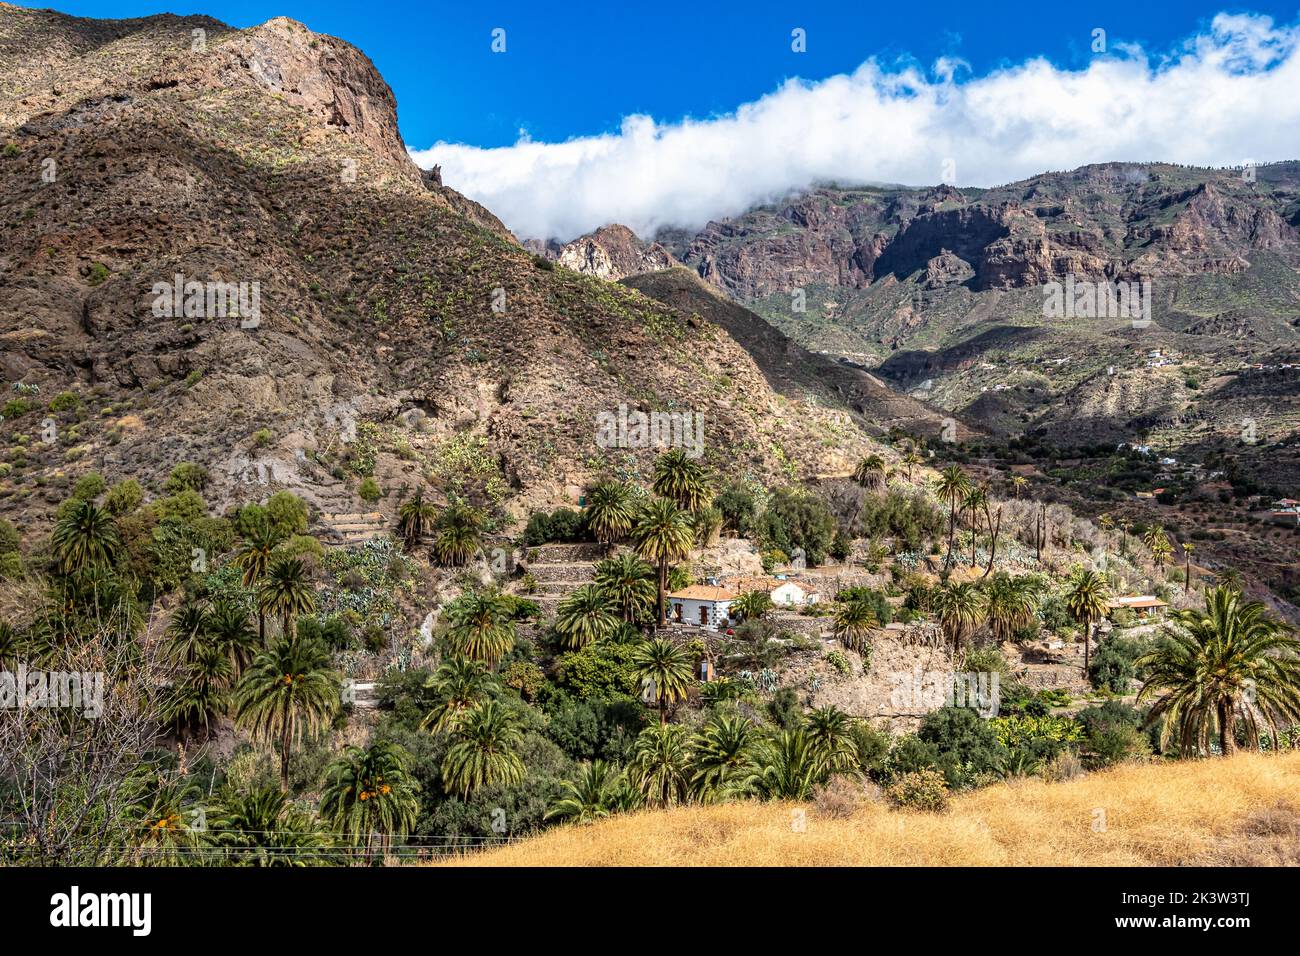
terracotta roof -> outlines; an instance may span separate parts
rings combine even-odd
[[[734,587],[722,586],[693,584],[679,591],[669,592],[666,596],[671,599],[681,599],[707,601],[729,601],[737,597],[739,593]]]

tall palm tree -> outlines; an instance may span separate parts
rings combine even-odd
[[[577,588],[562,598],[557,607],[554,627],[562,645],[570,649],[579,649],[589,644],[609,637],[619,626],[620,620],[611,610],[612,603],[605,593],[592,582]]]
[[[437,516],[437,511],[432,503],[425,501],[422,488],[417,488],[414,495],[402,503],[399,509],[399,523],[398,528],[405,550],[409,551],[418,546],[425,533],[433,524]]]
[[[461,502],[453,502],[443,511],[434,524],[434,539],[430,554],[436,564],[446,567],[458,567],[467,564],[478,549],[484,520],[480,511]]]
[[[950,567],[952,559],[958,508],[970,488],[970,480],[959,465],[954,464],[942,470],[935,480],[934,491],[941,501],[947,504],[949,512],[948,549],[944,567]]]
[[[510,601],[494,589],[481,592],[469,592],[449,604],[446,609],[449,625],[448,642],[456,654],[492,667],[515,646],[516,632]]]
[[[518,717],[495,700],[490,700],[466,714],[454,731],[453,742],[442,762],[442,773],[445,789],[464,798],[480,787],[499,784],[514,785],[524,780],[525,768],[518,751],[523,736]]]
[[[1085,644],[1085,654],[1084,675],[1086,680],[1090,672],[1090,650],[1094,627],[1108,612],[1108,589],[1105,581],[1096,571],[1079,568],[1067,581],[1065,595],[1066,607],[1073,619],[1084,628]]]
[[[721,714],[715,712],[699,731],[694,734],[689,741],[688,752],[691,771],[690,782],[693,794],[701,803],[727,796],[738,791],[753,769],[751,751],[758,731],[751,720],[738,714]]]
[[[969,516],[971,535],[971,567],[975,566],[977,562],[977,550],[980,512],[987,506],[988,498],[987,487],[981,483],[970,487],[962,498],[962,508]]]
[[[693,663],[691,656],[685,649],[667,638],[654,638],[644,642],[636,647],[631,657],[631,663],[635,677],[641,682],[650,681],[653,687],[661,724],[666,723],[666,709],[669,704],[685,697],[694,682]]]
[[[410,754],[396,744],[380,741],[365,749],[351,745],[343,755],[331,763],[325,772],[326,783],[320,801],[320,813],[338,832],[355,843],[363,839],[365,860],[370,861],[374,836],[379,836],[381,849],[387,849],[394,837],[403,837],[412,829],[419,814],[418,784],[409,774]]]
[[[1176,738],[1183,756],[1208,755],[1210,735],[1217,729],[1221,754],[1230,756],[1236,748],[1237,724],[1241,721],[1248,748],[1259,749],[1260,723],[1271,725],[1275,741],[1280,720],[1290,725],[1300,721],[1300,643],[1289,626],[1271,616],[1262,602],[1248,601],[1231,587],[1215,587],[1205,593],[1205,610],[1188,609],[1176,612],[1166,629],[1169,637],[1135,663],[1149,675],[1138,696],[1139,702],[1160,694],[1149,715],[1150,722],[1164,717],[1164,742]]]
[[[496,687],[496,681],[479,663],[466,657],[458,656],[444,659],[424,687],[432,691],[433,703],[421,722],[421,727],[436,732],[455,729],[464,716],[479,706]]]
[[[626,552],[596,563],[594,570],[594,582],[597,588],[619,607],[622,619],[631,624],[638,624],[649,620],[656,597],[655,570],[650,565],[632,553]]]
[[[653,473],[652,490],[658,496],[672,500],[685,511],[694,512],[709,502],[709,482],[704,469],[681,449],[672,449],[660,455],[656,460]]]
[[[1012,476],[1011,481],[1014,496],[1019,500],[1022,490],[1028,485],[1028,480],[1022,475],[1017,474]]]
[[[867,601],[859,600],[836,601],[833,617],[833,631],[835,638],[845,646],[861,653],[869,644],[873,631],[880,626],[875,611]]]
[[[690,796],[690,772],[685,745],[685,728],[660,724],[644,728],[635,741],[629,769],[635,784],[650,806],[665,807],[687,802]]]
[[[638,555],[658,566],[656,627],[665,622],[666,608],[665,598],[669,563],[688,558],[693,540],[693,533],[687,512],[680,510],[672,500],[660,498],[645,505],[632,531],[632,538]]]
[[[201,835],[216,860],[228,864],[250,866],[306,866],[322,864],[331,861],[330,841],[310,814],[288,802],[286,794],[273,788],[264,788],[243,793],[230,789],[223,790],[218,801],[207,815],[207,827]]]
[[[986,582],[985,589],[988,621],[994,637],[999,643],[1011,640],[1015,634],[1035,621],[1038,599],[1043,586],[1041,579],[1031,575],[1013,576],[1004,571],[999,571]]]
[[[748,788],[763,799],[807,800],[817,785],[824,781],[827,768],[819,748],[803,729],[777,731],[763,738],[756,747],[754,753],[755,768],[747,782]]]
[[[235,565],[242,569],[242,583],[245,588],[253,589],[259,587],[260,583],[269,571],[273,553],[280,540],[280,534],[269,520],[263,519],[253,524],[234,558]],[[265,614],[259,604],[257,609],[258,619],[258,635],[260,643],[265,644]]]
[[[95,505],[92,501],[82,500],[57,519],[52,539],[54,554],[62,573],[68,576],[96,566],[106,567],[111,565],[120,546],[120,540],[115,521],[108,511]]]
[[[1162,539],[1167,539],[1163,526],[1158,523],[1154,523],[1146,528],[1143,533],[1142,539],[1148,548],[1154,550],[1156,542]]]
[[[581,765],[577,779],[563,782],[565,794],[554,802],[545,813],[544,819],[556,819],[581,824],[587,823],[610,816],[615,807],[614,790],[618,776],[617,772],[601,759]]]
[[[630,534],[636,510],[631,491],[625,483],[618,481],[604,481],[595,485],[587,494],[585,511],[587,526],[597,541],[605,544],[607,549]]]
[[[303,560],[296,558],[278,558],[273,561],[265,578],[261,583],[258,596],[258,605],[260,613],[280,616],[282,635],[288,635],[293,631],[296,618],[313,612],[315,608],[315,596]]]
[[[257,656],[235,689],[236,721],[256,737],[269,742],[278,742],[281,768],[281,790],[287,792],[290,748],[306,732],[315,732],[326,725],[340,703],[340,678],[330,667],[329,650],[318,641],[303,639],[295,633],[284,636]]]
[[[1191,542],[1186,542],[1183,546],[1185,557],[1185,589],[1190,592],[1192,587],[1191,558],[1196,546]]]
[[[1163,570],[1172,558],[1173,550],[1172,545],[1167,538],[1162,534],[1160,538],[1156,539],[1152,544],[1151,549],[1153,562],[1159,570]]]
[[[879,455],[873,454],[861,459],[856,466],[852,476],[855,483],[864,489],[871,491],[878,491],[885,486],[886,466],[884,461]]]
[[[955,583],[950,581],[936,589],[932,599],[932,604],[942,628],[956,651],[960,650],[966,641],[984,619],[987,605],[984,593],[972,582]]]

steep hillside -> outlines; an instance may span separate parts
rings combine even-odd
[[[518,512],[528,501],[570,499],[598,471],[643,471],[653,449],[604,449],[595,443],[597,413],[628,407],[697,412],[704,418],[705,461],[732,474],[770,477],[844,473],[868,441],[845,412],[774,391],[750,355],[720,326],[627,289],[541,261],[519,246],[492,215],[413,166],[397,131],[394,96],[363,53],[284,18],[239,31],[199,16],[99,22],[0,4],[0,219],[0,369],[7,385],[0,510],[37,526],[83,470],[154,480],[181,459],[203,462],[214,475],[208,499],[219,506],[289,486],[325,510],[354,510],[356,477],[372,472],[388,490],[428,480],[444,494],[458,493]]]
[[[1293,796],[1300,779],[1300,755],[1267,756],[1242,754],[1232,758],[1149,765],[1129,765],[1062,784],[1031,780],[1001,784],[958,797],[944,814],[902,813],[868,802],[846,816],[843,801],[772,804],[738,803],[634,813],[584,826],[571,826],[509,847],[461,858],[452,865],[533,866],[1060,866],[1295,865],[1300,862],[1300,807]],[[805,812],[803,829],[791,825],[797,808]]]
[[[918,434],[935,435],[941,431],[944,416],[920,402],[888,388],[881,381],[861,369],[804,348],[756,314],[725,298],[691,271],[682,267],[646,272],[623,279],[622,283],[681,310],[696,313],[722,328],[752,355],[771,386],[784,395],[806,397],[831,406],[846,404],[860,415],[865,426],[879,433],[896,426]],[[966,434],[964,424],[954,434]]]

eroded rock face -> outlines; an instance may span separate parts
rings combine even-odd
[[[675,263],[670,253],[658,242],[644,243],[626,226],[615,224],[601,227],[593,233],[566,244],[554,251],[553,258],[561,265],[579,272],[612,281],[617,281],[627,277],[671,268]]]

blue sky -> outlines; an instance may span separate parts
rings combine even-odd
[[[1173,2],[940,2],[880,4],[864,2],[630,3],[505,3],[300,0],[162,0],[51,0],[53,8],[78,16],[124,17],[166,12],[207,14],[236,26],[250,26],[280,14],[301,20],[312,29],[346,39],[370,55],[397,95],[403,136],[414,149],[445,141],[489,147],[513,144],[522,128],[534,139],[549,142],[615,130],[624,116],[642,112],[664,121],[726,113],[773,90],[786,77],[815,80],[850,71],[872,55],[887,63],[909,57],[927,67],[941,56],[962,58],[977,76],[1039,54],[1064,67],[1081,67],[1091,56],[1091,30],[1103,27],[1111,42],[1135,42],[1150,50],[1164,49],[1205,27],[1216,12],[1246,10],[1290,24],[1300,9],[1296,3],[1252,2],[1248,7],[1188,0]],[[807,30],[807,53],[793,54],[789,32],[796,26]],[[507,53],[492,55],[490,31],[505,28]]]

